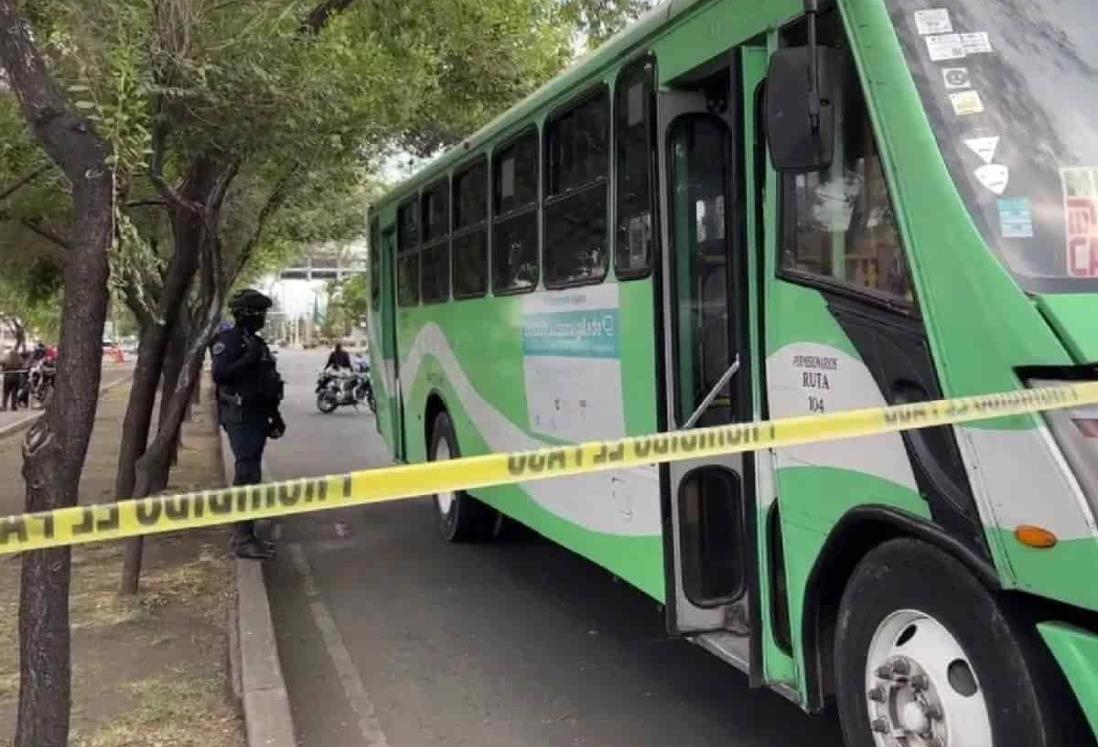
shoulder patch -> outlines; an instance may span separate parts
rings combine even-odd
[[[223,342],[218,341],[214,345],[212,351],[215,356],[219,355],[225,351],[226,347]]]

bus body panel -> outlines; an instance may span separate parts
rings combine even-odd
[[[432,306],[401,310],[400,335],[405,356],[400,362],[404,385],[408,458],[412,462],[426,461],[430,424],[425,422],[428,398],[437,396],[450,414],[463,455],[534,449],[564,443],[650,433],[656,430],[652,336],[642,332],[653,316],[650,280],[623,284],[614,283],[449,304],[446,314],[434,314]],[[485,489],[475,494],[513,518],[599,564],[661,601],[664,586],[658,474],[654,467]],[[562,326],[588,329],[579,345],[559,336]]]
[[[938,375],[945,396],[956,397],[1016,389],[1021,385],[1016,368],[1029,365],[1068,366],[1073,363],[1062,341],[984,243],[945,166],[887,11],[880,0],[849,0],[842,4],[848,35],[861,71],[900,229],[904,238]],[[1095,520],[1039,414],[976,422],[955,428],[994,560],[1004,582],[1094,610],[1096,598],[1090,572],[1063,572],[1078,567],[1064,563],[1084,559],[1083,567],[1098,570],[1098,537]],[[1064,542],[1038,557],[1011,537],[1016,527],[1027,523],[1052,529]],[[1060,581],[1050,588],[1046,568],[1055,575],[1060,567]]]
[[[1068,624],[1057,622],[1044,622],[1037,626],[1042,637],[1054,655],[1078,700],[1091,729],[1098,735],[1098,635]]]

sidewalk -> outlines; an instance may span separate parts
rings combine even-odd
[[[44,411],[40,409],[21,409],[17,411],[0,411],[0,437],[19,430],[23,426],[28,425]],[[111,388],[118,385],[132,375],[135,365],[131,362],[120,364],[104,362],[101,384],[101,389]]]
[[[242,720],[232,696],[227,669],[229,642],[226,628],[234,598],[232,566],[226,552],[227,536],[221,528],[148,537],[140,593],[135,597],[120,597],[117,592],[121,569],[122,543],[103,543],[74,547],[71,596],[73,681],[72,744],[81,747],[124,747],[149,744],[236,747],[244,744]],[[80,487],[81,504],[112,500],[121,428],[129,387],[123,384],[102,395]],[[15,724],[18,684],[18,630],[19,556],[0,556],[0,744],[10,743]],[[208,403],[195,408],[195,421],[184,426],[179,464],[173,471],[170,490],[183,491],[222,486],[218,435]],[[23,496],[21,439],[0,439],[0,473],[10,478],[0,486],[0,516],[22,511]]]

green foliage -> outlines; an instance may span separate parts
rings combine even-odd
[[[323,336],[332,339],[343,337],[349,334],[354,326],[365,324],[369,308],[369,289],[366,276],[360,273],[340,281],[334,281],[328,285],[327,292],[328,299],[327,310],[321,332]]]
[[[6,255],[28,251],[40,251],[48,241],[28,228],[29,223],[59,234],[64,234],[71,217],[71,205],[67,193],[67,185],[46,155],[30,137],[14,96],[0,88],[0,194],[8,194],[0,200],[0,254]]]
[[[354,0],[318,30],[306,23],[319,0],[38,0],[21,4],[69,99],[110,143],[124,199],[112,261],[116,297],[126,285],[144,287],[142,305],[154,307],[156,279],[173,251],[171,223],[149,174],[159,161],[168,184],[178,184],[200,159],[211,159],[221,168],[235,163],[236,171],[221,214],[221,244],[227,269],[246,262],[245,278],[292,262],[308,244],[350,241],[364,233],[364,205],[376,184],[369,175],[394,148],[426,155],[455,142],[546,81],[571,60],[577,31],[593,41],[602,39],[649,2],[645,0]],[[48,241],[27,228],[27,220],[63,238],[69,220],[67,188],[53,170],[0,205],[0,249]],[[28,137],[12,98],[0,92],[0,188],[48,162]]]
[[[22,256],[13,258],[7,257],[0,261],[0,322],[18,334],[25,334],[30,338],[55,341],[60,327],[62,268],[53,260],[44,256]]]
[[[561,0],[561,13],[565,23],[575,28],[586,37],[588,48],[594,48],[608,39],[623,28],[626,24],[657,4],[657,0]]]

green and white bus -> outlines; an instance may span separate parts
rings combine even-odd
[[[1000,391],[1098,376],[1098,11],[1089,0],[745,0],[670,0],[399,187],[370,210],[373,314],[369,318],[380,430],[398,460],[413,462]],[[848,744],[885,746],[1085,745],[1098,729],[1098,411],[1084,409],[537,482],[435,497],[442,533],[450,542],[489,540],[514,520],[591,560],[665,605],[668,633],[688,638],[814,713],[834,699]]]

